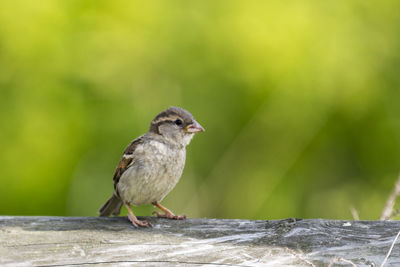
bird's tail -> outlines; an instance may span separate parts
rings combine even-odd
[[[99,209],[99,216],[106,216],[115,215],[119,215],[121,208],[123,203],[119,197],[114,194],[113,194],[111,198]]]

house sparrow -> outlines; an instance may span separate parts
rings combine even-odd
[[[114,192],[110,199],[100,208],[99,212],[100,216],[118,215],[123,204],[128,210],[128,217],[134,227],[151,227],[150,222],[138,220],[132,211],[129,205],[139,205],[152,204],[165,213],[152,212],[159,217],[180,220],[187,218],[183,215],[177,216],[160,204],[164,197],[175,187],[181,176],[184,168],[186,155],[186,146],[189,144],[195,133],[204,131],[204,129],[194,118],[189,112],[181,108],[175,107],[170,107],[156,116],[151,123],[149,131],[145,134],[132,141],[125,150],[123,155],[117,167],[113,178],[114,184]]]

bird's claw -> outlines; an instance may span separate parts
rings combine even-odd
[[[151,228],[152,226],[150,222],[146,221],[142,221],[137,219],[138,218],[133,218],[129,215],[128,214],[128,219],[130,220],[132,224],[135,228],[142,227]]]
[[[185,220],[186,218],[186,216],[184,215],[175,215],[171,213],[160,213],[156,211],[155,210],[152,214],[157,216],[159,218],[166,218],[176,220]]]

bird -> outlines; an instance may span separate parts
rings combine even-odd
[[[137,206],[151,204],[160,209],[164,213],[153,212],[157,217],[178,220],[186,219],[186,215],[176,215],[171,211],[160,204],[166,195],[173,189],[180,179],[184,168],[186,157],[186,147],[191,141],[194,135],[205,130],[194,118],[190,112],[182,108],[172,106],[158,114],[151,122],[148,132],[135,139],[126,147],[114,173],[113,179],[114,185],[114,191],[112,195],[108,200],[99,210],[99,216],[119,215],[123,205],[128,209],[128,218],[135,228],[142,227],[151,227],[152,225],[147,221],[137,219],[132,210],[130,205]]]

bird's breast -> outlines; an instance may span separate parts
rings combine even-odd
[[[149,204],[155,201],[160,201],[172,190],[179,180],[182,174],[185,162],[186,153],[184,148],[178,148],[156,141],[151,141],[136,149],[134,163],[122,175],[118,186],[121,197],[126,201],[136,205]]]

